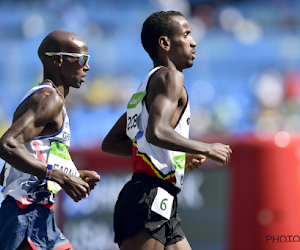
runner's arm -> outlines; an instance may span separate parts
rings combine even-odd
[[[177,108],[179,99],[181,98],[184,85],[184,77],[182,73],[176,70],[169,70],[164,76],[156,79],[159,82],[155,85],[156,89],[155,97],[152,102],[149,112],[148,126],[146,132],[146,138],[148,142],[160,147],[176,151],[186,152],[192,154],[201,154],[221,164],[226,164],[228,161],[230,156],[231,150],[229,146],[219,143],[215,143],[209,144],[185,138],[175,131],[171,125],[171,123]]]
[[[24,143],[33,139],[41,134],[47,124],[52,122],[58,115],[62,107],[62,101],[55,95],[53,91],[46,89],[48,90],[40,90],[34,93],[28,100],[28,108],[19,118],[15,118],[13,123],[0,140],[0,157],[3,159],[15,168],[23,172],[31,174],[43,179],[45,176],[46,164],[38,160],[31,154],[29,152],[25,146]]]
[[[102,151],[113,154],[121,156],[130,157],[132,156],[132,142],[126,133],[126,120],[127,122],[126,113],[127,115],[126,111],[119,119],[104,139],[102,143]]]
[[[12,166],[20,171],[36,176],[39,178],[44,179],[47,167],[47,163],[37,160],[27,149],[24,144],[25,143],[33,139],[41,134],[47,124],[53,123],[55,119],[60,115],[63,105],[63,101],[59,95],[54,90],[47,88],[35,92],[28,100],[29,103],[26,111],[18,118],[16,118],[11,126],[1,138],[0,141],[0,157]],[[61,185],[68,195],[75,201],[77,201],[85,197],[90,191],[89,185],[78,177],[69,175],[57,169],[53,169],[51,179]]]

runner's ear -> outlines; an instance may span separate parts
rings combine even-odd
[[[63,62],[62,55],[56,54],[58,55],[54,55],[53,57],[53,61],[54,65],[59,66],[61,66]]]
[[[159,44],[162,49],[166,51],[169,51],[170,49],[170,43],[171,45],[170,40],[169,38],[165,36],[161,36],[159,39]]]

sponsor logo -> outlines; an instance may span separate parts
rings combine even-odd
[[[187,122],[186,120],[188,126],[190,123],[190,118],[187,118]]]
[[[143,98],[143,97],[144,96],[140,95],[138,96],[134,98],[134,97],[130,100],[129,105],[136,104],[140,102]]]
[[[69,156],[69,153],[62,148],[60,147],[57,148],[58,153],[68,156]]]
[[[70,134],[66,132],[64,132],[62,136],[64,140],[65,139],[66,140],[70,140]]]
[[[180,166],[185,164],[185,159],[180,159],[176,161],[176,165]]]

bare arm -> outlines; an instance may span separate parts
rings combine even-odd
[[[126,112],[125,112],[116,123],[110,131],[103,141],[102,146],[102,150],[105,152],[121,156],[131,157],[132,155],[132,142],[128,136],[126,134]]]
[[[13,123],[0,140],[0,156],[6,161],[18,170],[31,174],[43,179],[45,175],[46,164],[39,161],[31,155],[25,147],[24,143],[40,135],[47,124],[53,121],[58,115],[61,108],[61,101],[55,98],[54,92],[46,92],[50,95],[43,94],[41,90],[40,93],[35,93],[30,99],[29,108],[18,118],[14,119]]]
[[[170,69],[167,73],[160,71],[157,73],[166,74],[161,77],[156,77],[156,81],[155,85],[151,86],[153,92],[153,86],[155,89],[155,94],[153,100],[150,105],[148,124],[146,132],[146,137],[148,142],[160,147],[177,151],[180,151],[192,154],[201,154],[221,164],[226,164],[228,161],[230,156],[231,150],[229,146],[219,143],[209,144],[185,138],[175,131],[172,126],[172,120],[178,106],[178,102],[182,95],[184,80],[183,74],[181,72]]]
[[[26,111],[14,119],[13,123],[0,140],[0,157],[3,159],[15,168],[23,172],[31,174],[43,179],[45,175],[47,164],[38,160],[32,155],[30,153],[25,146],[24,143],[31,140],[40,135],[47,125],[53,123],[61,113],[63,102],[61,98],[54,90],[47,88],[35,92],[28,100],[28,106],[26,107]],[[52,180],[61,185],[68,195],[76,202],[86,196],[90,191],[89,185],[79,178],[78,177],[69,175],[57,169],[53,169],[52,176]]]

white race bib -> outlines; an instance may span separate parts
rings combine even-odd
[[[145,95],[146,95],[146,91],[141,91],[143,92],[136,93],[133,95],[129,102],[127,106],[127,118],[126,133],[128,137],[132,140],[135,140],[135,136],[138,134],[139,130],[137,124],[137,119],[140,114],[142,111],[142,101]]]
[[[52,165],[54,169],[58,169],[68,174],[73,175],[79,177],[80,175],[75,165],[72,160],[68,150],[68,147],[64,144],[61,143],[57,141],[52,141],[51,143],[51,147],[47,163]],[[47,183],[47,189],[52,191],[52,192],[56,194],[57,193],[62,189],[60,185],[57,183],[50,180],[48,180]]]
[[[158,187],[157,192],[157,194],[152,204],[151,209],[153,211],[169,220],[171,215],[171,211],[173,203],[174,197],[161,187]]]

